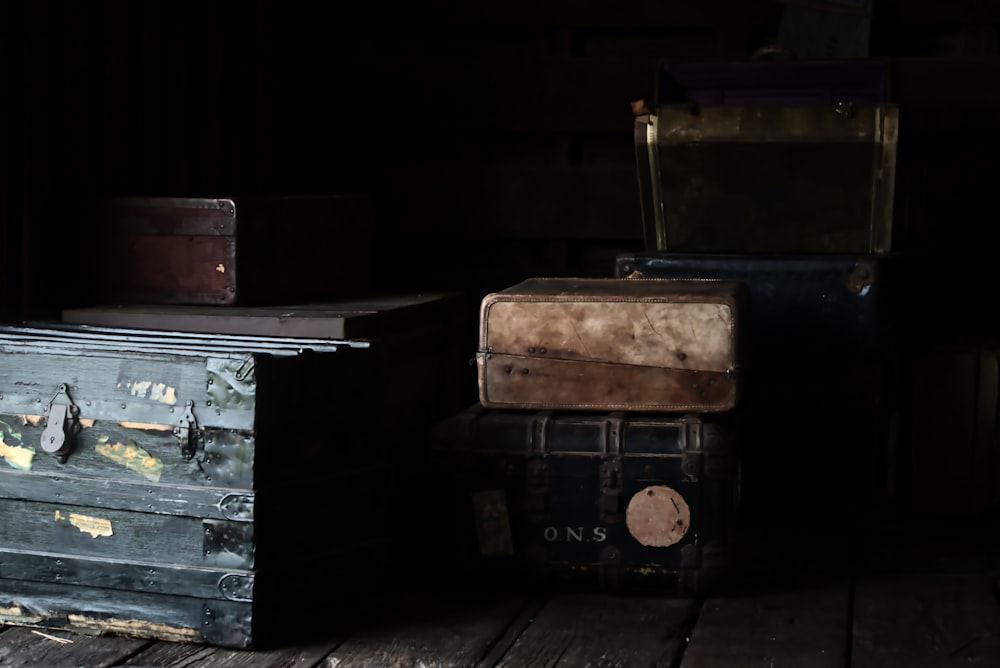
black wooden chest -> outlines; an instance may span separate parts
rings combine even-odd
[[[697,415],[674,416],[621,412],[603,413],[541,412],[487,409],[478,404],[439,423],[432,433],[433,446],[452,477],[456,530],[453,540],[457,560],[476,577],[527,579],[547,586],[635,592],[700,593],[716,587],[727,573],[739,503],[739,464],[733,430],[716,415],[710,422]]]

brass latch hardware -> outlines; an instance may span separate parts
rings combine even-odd
[[[194,401],[188,401],[184,412],[181,416],[173,430],[174,436],[178,439],[181,452],[185,460],[190,460],[197,449],[200,435],[198,428],[197,421],[193,413]]]
[[[75,439],[80,427],[78,420],[79,409],[74,403],[69,395],[67,385],[63,383],[59,385],[56,393],[45,408],[48,414],[47,424],[41,436],[41,446],[42,450],[56,457],[63,464],[66,460],[67,456],[72,450],[75,444]]]

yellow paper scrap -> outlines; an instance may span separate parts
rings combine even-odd
[[[3,438],[4,434],[0,430],[0,457],[7,461],[9,465],[16,469],[27,471],[31,469],[33,458],[35,451],[33,447],[12,445],[6,443]]]
[[[162,460],[151,455],[134,441],[110,443],[110,438],[106,435],[102,435],[98,440],[95,449],[97,453],[141,475],[150,481],[159,482],[164,466]]]
[[[84,533],[88,533],[95,538],[99,536],[112,536],[113,532],[110,520],[104,518],[100,518],[73,513],[65,514],[59,510],[55,510],[55,521],[67,521]]]

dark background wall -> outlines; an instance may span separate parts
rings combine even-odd
[[[652,97],[656,60],[740,60],[776,39],[784,4],[763,0],[472,3],[442,0],[420,3],[205,2],[16,0],[5,4],[2,23],[5,124],[0,149],[3,159],[0,310],[7,318],[49,317],[67,304],[87,303],[88,238],[84,204],[95,196],[123,194],[213,196],[278,193],[371,193],[376,198],[380,252],[372,259],[385,286],[458,289],[477,297],[531,275],[609,275],[615,253],[642,246],[629,102]],[[997,151],[1000,3],[971,0],[948,2],[876,0],[870,42],[871,55],[892,59],[894,97],[902,107],[897,209],[899,246],[969,251],[962,260],[927,267],[955,290],[983,296],[993,280]],[[336,238],[302,242],[336,244]]]
[[[658,60],[743,60],[777,39],[786,5],[768,0],[508,2],[330,3],[275,1],[108,0],[98,1],[10,0],[0,18],[3,131],[0,135],[0,317],[10,321],[58,317],[61,307],[92,304],[94,264],[89,204],[107,195],[207,196],[366,193],[375,197],[379,245],[371,261],[383,290],[456,290],[468,296],[468,352],[474,352],[479,299],[529,276],[609,276],[617,253],[642,249],[630,102],[652,98]],[[901,453],[912,447],[913,496],[941,512],[940,497],[952,498],[952,517],[1000,507],[997,436],[998,245],[996,156],[1000,154],[1000,3],[982,0],[874,0],[869,51],[890,63],[892,99],[900,105],[901,129],[896,194],[896,248],[918,254],[917,280],[906,288],[918,306],[912,327],[928,344],[928,354],[915,353],[904,401],[914,401],[913,419],[901,416]],[[302,235],[301,242],[343,250],[339,239]],[[989,341],[949,347],[953,335]],[[470,398],[475,392],[474,370],[466,370]]]

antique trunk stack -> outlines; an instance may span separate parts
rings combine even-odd
[[[485,297],[481,303],[478,365],[479,403],[437,425],[432,437],[454,475],[455,527],[474,527],[466,534],[458,532],[459,553],[478,575],[526,577],[538,584],[622,591],[702,592],[712,587],[724,572],[738,500],[738,461],[733,424],[743,387],[741,334],[746,289],[737,281],[624,280],[612,278],[532,278]]]
[[[615,276],[638,278],[713,278],[742,281],[749,288],[751,307],[746,329],[752,369],[745,393],[744,512],[748,524],[793,527],[863,524],[892,504],[895,462],[896,382],[903,305],[896,287],[904,270],[903,255],[893,250],[893,211],[898,111],[889,101],[886,64],[874,61],[753,61],[742,63],[662,63],[659,69],[654,107],[635,119],[635,142],[646,251],[617,258]]]
[[[428,430],[447,394],[449,331],[454,329],[454,294],[344,296],[371,287],[362,274],[354,286],[346,281],[365,246],[335,246],[346,225],[372,225],[354,216],[366,201],[266,202],[269,220],[242,218],[240,200],[127,200],[116,209],[132,218],[115,218],[109,235],[126,255],[118,257],[102,295],[140,296],[150,301],[66,308],[61,321],[0,326],[0,622],[71,630],[90,634],[113,633],[242,648],[276,644],[324,629],[372,604],[392,564],[390,512],[398,501],[394,487],[397,462],[416,432]],[[304,296],[321,297],[324,283],[314,284],[315,266],[297,272],[296,257],[256,261],[269,235],[298,234],[306,226],[317,234],[297,244],[323,246],[333,301],[271,304],[263,299],[294,300],[298,283]],[[257,275],[280,268],[281,276]]]
[[[485,297],[480,311],[479,404],[439,424],[433,436],[440,450],[451,453],[456,479],[456,526],[475,525],[469,560],[481,568],[506,562],[548,584],[703,593],[728,574],[745,531],[852,526],[873,518],[890,505],[894,470],[897,291],[902,259],[891,249],[898,111],[888,100],[885,63],[858,60],[661,64],[655,102],[635,119],[635,140],[645,251],[618,257],[609,279],[534,278]]]

